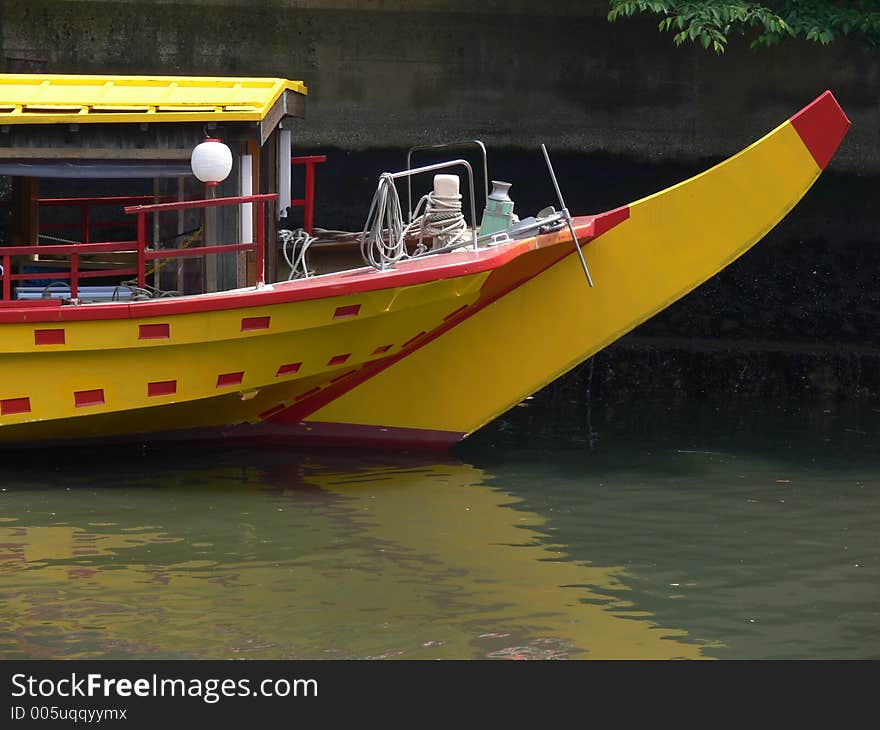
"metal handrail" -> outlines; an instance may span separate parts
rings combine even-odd
[[[407,152],[407,170],[411,169],[411,163],[412,153],[419,150],[438,149],[444,149],[474,145],[478,146],[482,153],[484,184],[484,205],[488,199],[489,191],[489,185],[486,146],[479,140],[463,140],[446,143],[442,143],[430,145],[419,145],[411,147]],[[408,203],[408,217],[411,222],[412,219],[412,197],[410,179],[407,180]]]
[[[468,176],[472,222],[472,238],[474,251],[478,250],[476,216],[475,198],[473,174],[472,168],[469,162],[463,159],[454,160],[416,168],[408,168],[407,170],[394,173],[384,173],[394,180],[402,177],[406,177],[408,182],[413,175],[424,173],[459,165],[465,166]]]

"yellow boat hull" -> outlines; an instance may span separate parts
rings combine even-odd
[[[14,305],[0,310],[4,338],[0,349],[0,444],[23,444],[72,439],[227,436],[409,447],[445,447],[457,442],[697,287],[749,249],[783,218],[818,178],[850,124],[829,92],[745,150],[694,178],[609,213],[575,219],[577,234],[596,286],[588,288],[570,234],[558,232],[481,249],[401,262],[393,271],[362,270],[267,286],[261,289],[163,301],[66,307]]]
[[[309,415],[298,429],[333,437],[380,443],[392,432],[399,443],[410,441],[453,442],[467,436],[693,290],[751,248],[792,209],[819,176],[845,134],[850,123],[828,91],[807,108],[735,156],[693,178],[629,205],[627,218],[582,248],[596,286],[588,289],[577,257],[572,253],[393,365]],[[384,434],[371,427],[378,422],[387,430]]]

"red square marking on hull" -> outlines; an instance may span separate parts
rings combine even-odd
[[[284,364],[279,367],[276,373],[276,377],[288,374],[292,374],[297,372],[300,370],[302,363],[300,362],[294,363]]]
[[[243,318],[241,321],[241,332],[265,329],[268,329],[270,325],[270,316],[265,316],[261,317],[255,317]]]
[[[65,344],[65,329],[38,329],[34,331],[34,337],[35,345],[61,345]]]
[[[221,387],[240,384],[243,379],[244,371],[222,374],[218,375],[216,387]]]
[[[336,355],[329,360],[327,364],[330,366],[332,366],[345,363],[350,357],[350,353],[346,354]]]
[[[27,413],[31,412],[29,397],[23,397],[21,398],[16,398],[0,400],[0,415],[8,415],[22,413]]]
[[[388,351],[394,346],[390,344],[388,345],[380,346],[374,350],[371,354],[374,355],[382,354]]]
[[[355,305],[350,305],[338,307],[335,311],[333,318],[338,319],[352,317],[356,317],[359,313],[361,307],[360,303]]]
[[[167,381],[157,381],[148,383],[148,396],[151,397],[175,394],[176,392],[176,380],[171,380]]]
[[[93,390],[78,391],[74,393],[75,404],[76,408],[105,404],[104,389],[95,389]]]
[[[170,325],[166,323],[160,324],[143,324],[139,325],[139,339],[164,339],[170,337]]]

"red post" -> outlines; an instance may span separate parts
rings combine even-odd
[[[3,300],[11,300],[11,257],[8,255],[3,255]]]
[[[81,243],[89,243],[89,208],[88,204],[81,204],[80,209],[81,219],[80,223],[81,233]]]
[[[146,285],[146,259],[145,252],[147,240],[147,228],[146,213],[138,213],[137,218],[137,252],[138,286],[144,288]]]
[[[315,186],[315,165],[326,161],[326,155],[312,155],[310,156],[296,156],[291,158],[292,165],[303,165],[305,168],[305,184],[304,199],[297,201],[292,201],[292,205],[302,205],[304,209],[304,228],[309,234],[313,234],[314,218]]]
[[[305,166],[305,183],[304,206],[304,227],[307,233],[311,235],[313,231],[314,209],[314,194],[315,174],[314,163],[310,161]]]
[[[265,282],[264,260],[265,244],[265,225],[264,202],[263,200],[257,202],[257,232],[256,259],[255,263],[256,267],[257,286],[262,286]]]

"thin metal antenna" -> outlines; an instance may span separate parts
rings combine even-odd
[[[578,240],[569,211],[565,205],[549,156],[546,146],[542,142],[541,146],[546,163],[560,204],[562,213],[565,218],[575,246],[575,249],[578,255],[589,285],[593,288],[593,282],[590,274]]]

